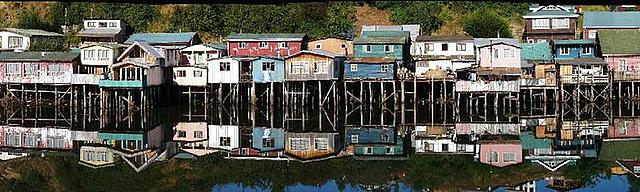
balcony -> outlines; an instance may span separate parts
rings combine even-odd
[[[103,75],[85,74],[73,74],[71,80],[72,84],[77,85],[99,85],[99,81],[104,77]]]
[[[516,80],[517,81],[487,81],[489,82],[481,81],[466,81],[460,80],[462,81],[457,81],[455,86],[456,92],[520,92],[520,81]]]
[[[580,83],[593,84],[604,84],[608,83],[609,77],[608,79],[608,75],[604,74],[594,75],[571,74],[567,75],[564,75],[560,78],[562,83],[567,84],[576,84]]]
[[[640,80],[640,71],[613,71],[615,72],[611,72],[611,74],[613,78],[614,81],[633,81]]]

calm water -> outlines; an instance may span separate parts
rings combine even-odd
[[[610,174],[609,170],[617,165],[610,159],[602,159],[601,147],[612,139],[639,139],[640,103],[619,102],[573,105],[563,105],[559,110],[554,103],[531,105],[523,101],[518,108],[502,104],[467,108],[463,102],[457,113],[453,102],[432,104],[420,99],[415,106],[410,100],[404,111],[390,104],[369,103],[319,107],[316,101],[307,102],[304,108],[300,102],[287,107],[259,104],[255,106],[248,104],[215,104],[207,107],[201,100],[194,100],[192,106],[181,104],[149,110],[132,110],[104,112],[99,109],[86,109],[42,104],[4,110],[0,117],[3,132],[7,134],[11,130],[26,133],[41,129],[70,130],[70,138],[61,138],[70,144],[63,147],[47,147],[49,151],[61,151],[75,155],[83,142],[105,143],[105,134],[143,134],[142,144],[117,142],[118,147],[139,150],[162,148],[167,151],[168,158],[155,162],[153,166],[164,166],[166,159],[174,158],[180,161],[198,162],[202,158],[192,152],[184,153],[190,149],[201,149],[237,158],[248,157],[263,159],[288,155],[290,160],[276,165],[286,167],[285,172],[304,172],[305,167],[320,167],[319,170],[336,168],[326,166],[324,161],[332,163],[335,159],[304,163],[300,166],[288,165],[295,160],[312,161],[320,159],[354,158],[345,154],[348,129],[366,127],[390,128],[395,131],[397,140],[405,140],[403,160],[390,159],[374,161],[367,169],[377,169],[383,165],[386,171],[359,171],[352,173],[329,171],[325,175],[315,172],[305,179],[288,178],[286,183],[272,178],[262,178],[258,184],[251,174],[239,176],[239,180],[252,180],[248,183],[229,180],[219,183],[205,182],[211,187],[211,191],[367,191],[448,191],[452,190],[503,191],[553,191],[558,189],[551,181],[566,180],[575,184],[565,189],[580,191],[640,191],[640,180],[629,174],[623,175]],[[491,167],[475,161],[472,154],[454,158],[469,159],[459,164],[447,162],[438,171],[418,169],[423,159],[429,159],[439,154],[426,154],[416,155],[412,145],[417,131],[431,127],[444,127],[448,134],[456,134],[457,124],[515,125],[519,127],[516,134],[536,134],[542,129],[549,133],[561,133],[565,124],[577,125],[585,129],[574,130],[573,141],[594,139],[595,157],[584,157],[554,172],[545,169],[538,164],[525,160],[523,164],[503,168]],[[282,130],[285,134],[308,133],[333,133],[335,141],[327,147],[336,151],[326,154],[316,155],[312,154],[290,155],[279,144],[292,145],[283,141],[266,144],[256,139],[267,130],[270,134]],[[185,141],[179,137],[179,130],[205,130],[205,138]],[[2,150],[43,150],[41,146],[11,146],[7,140],[9,135],[3,135]],[[628,157],[624,149],[608,149],[616,152],[611,158],[615,159]],[[266,161],[233,159],[225,161],[254,161],[258,166]],[[512,178],[519,173],[526,176],[530,171],[533,178]],[[257,150],[258,155],[242,152],[242,148]],[[367,164],[372,162],[359,159],[349,163]],[[357,179],[365,174],[377,179]],[[230,141],[222,141],[215,136],[228,137]],[[478,180],[484,173],[491,177]],[[466,175],[470,175],[468,179],[455,180]],[[157,171],[151,168],[140,173]],[[116,167],[128,166],[118,162]],[[438,182],[439,177],[449,181]],[[84,134],[96,136],[79,137]],[[583,161],[591,162],[584,165]],[[255,144],[261,142],[261,147]]]

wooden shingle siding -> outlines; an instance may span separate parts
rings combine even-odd
[[[334,59],[329,57],[312,54],[301,54],[296,56],[286,59],[286,80],[291,81],[319,80],[332,80],[339,79],[340,75],[339,65],[336,65],[337,62],[342,63],[343,58],[338,58]],[[315,62],[320,64],[323,63],[327,63],[326,72],[313,72],[313,63]],[[302,65],[302,69],[294,67],[294,65]],[[303,73],[298,73],[300,69]]]
[[[319,158],[329,156],[333,154],[339,150],[336,146],[337,133],[294,133],[290,132],[286,133],[285,146],[285,151],[289,154],[302,159],[308,159]],[[296,150],[292,145],[292,141],[298,139],[308,140],[308,149],[304,150]],[[315,149],[315,139],[326,139],[328,144],[327,149],[323,150]]]
[[[367,80],[380,79],[391,80],[395,79],[395,64],[391,63],[386,63],[382,64],[376,63],[344,63],[344,80]],[[357,65],[356,70],[352,72],[352,65]],[[383,66],[387,67],[386,73],[382,71]]]
[[[278,82],[283,82],[285,78],[285,68],[283,59],[279,59],[264,57],[260,57],[260,58],[252,62],[252,73],[253,81],[257,83]],[[273,72],[269,69],[264,69],[263,64],[265,63],[273,63]]]
[[[403,60],[405,55],[404,54],[405,49],[404,51],[405,46],[397,44],[393,45],[387,45],[393,47],[393,51],[387,52],[385,52],[385,45],[379,44],[358,44],[354,45],[354,56],[357,57],[390,57],[399,60]],[[364,46],[369,46],[371,47],[371,51],[367,51]]]

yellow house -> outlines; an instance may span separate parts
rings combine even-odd
[[[331,52],[336,54],[340,56],[349,56],[353,55],[353,41],[348,39],[336,36],[328,36],[312,40],[307,44],[309,50],[323,50]]]

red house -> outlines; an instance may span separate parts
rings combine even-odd
[[[228,56],[261,56],[284,57],[294,54],[302,50],[306,49],[306,44],[307,36],[304,34],[285,34],[281,33],[273,34],[262,34],[240,33],[229,34],[227,38]]]

